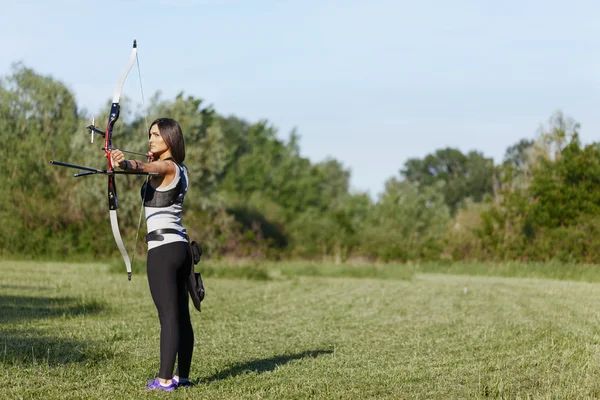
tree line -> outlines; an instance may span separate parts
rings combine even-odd
[[[181,93],[171,100],[154,94],[144,113],[151,117],[169,116],[180,122],[186,139],[186,164],[190,171],[190,190],[186,198],[184,223],[193,239],[201,242],[209,258],[227,257],[261,259],[366,260],[370,261],[495,260],[597,262],[600,196],[600,147],[595,143],[583,146],[578,137],[579,124],[557,111],[532,139],[524,139],[507,148],[503,162],[498,165],[478,151],[463,152],[453,148],[436,149],[424,157],[408,159],[386,183],[383,191],[375,201],[363,192],[350,190],[350,170],[333,157],[315,163],[300,154],[299,137],[293,130],[285,141],[277,137],[277,128],[265,120],[250,122],[232,115],[223,116],[199,98]],[[12,73],[0,79],[0,144],[5,151],[0,208],[3,227],[0,231],[0,255],[35,258],[92,258],[113,257],[117,254],[107,215],[105,176],[71,177],[74,171],[49,165],[50,158],[103,169],[102,143],[90,144],[85,125],[89,125],[90,115],[78,107],[73,94],[65,84],[49,76],[44,76],[21,64],[15,64]],[[133,244],[140,214],[142,176],[118,176],[119,220],[124,240]],[[147,129],[144,115],[133,111],[133,102],[123,98],[123,112],[115,130],[115,144],[122,149],[143,152],[147,151]],[[145,244],[139,239],[136,252],[143,255]],[[109,105],[97,120],[106,121]]]

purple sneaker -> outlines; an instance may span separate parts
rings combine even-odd
[[[157,378],[149,382],[146,387],[146,389],[151,390],[173,391],[177,388],[177,384],[173,382],[170,385],[166,386],[161,385],[158,379],[159,378]]]
[[[178,387],[190,387],[193,385],[192,382],[187,379],[185,381],[181,382],[178,380],[174,378],[173,377],[172,382]]]

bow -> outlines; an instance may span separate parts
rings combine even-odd
[[[134,39],[132,51],[129,61],[122,73],[120,79],[116,85],[105,135],[105,153],[107,157],[108,170],[114,170],[111,157],[108,148],[112,148],[112,133],[114,125],[119,118],[120,108],[119,101],[122,88],[126,78],[136,59],[137,53],[137,44]],[[132,271],[131,270],[131,262],[121,237],[118,222],[117,215],[118,201],[114,174],[108,174],[108,199],[110,219],[112,231],[117,245],[121,253],[126,266],[128,276],[128,280],[131,280]]]
[[[107,161],[107,169],[103,170],[51,160],[51,164],[78,169],[84,171],[73,175],[76,177],[98,174],[105,174],[108,178],[108,196],[109,214],[113,236],[125,263],[129,281],[132,275],[131,266],[131,262],[120,233],[117,216],[118,200],[115,179],[115,174],[144,175],[156,175],[156,173],[133,171],[115,171],[109,151],[114,149],[112,141],[112,134],[114,126],[119,117],[120,111],[120,106],[119,102],[121,93],[125,80],[135,61],[137,56],[137,44],[134,39],[131,55],[127,64],[123,71],[115,88],[106,130],[103,132],[98,130],[92,125],[88,127],[93,138],[93,134],[98,134],[104,137],[104,145],[103,149],[106,155]]]

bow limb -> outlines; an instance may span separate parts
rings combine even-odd
[[[119,103],[121,91],[127,76],[133,65],[136,59],[137,55],[137,43],[134,39],[132,52],[128,63],[122,72],[120,79],[115,87],[113,99],[113,103]]]
[[[125,263],[128,276],[128,280],[131,280],[132,272],[130,259],[126,250],[125,246],[121,237],[119,228],[116,210],[110,210],[109,212],[110,216],[111,226],[114,238],[123,258]]]

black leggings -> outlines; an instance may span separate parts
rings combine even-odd
[[[160,336],[160,368],[158,377],[164,379],[172,379],[176,355],[178,363],[176,375],[188,379],[193,351],[194,336],[189,313],[186,284],[190,271],[192,261],[188,242],[176,242],[163,245],[149,250],[147,260],[147,275],[151,294],[157,309],[161,327]]]

